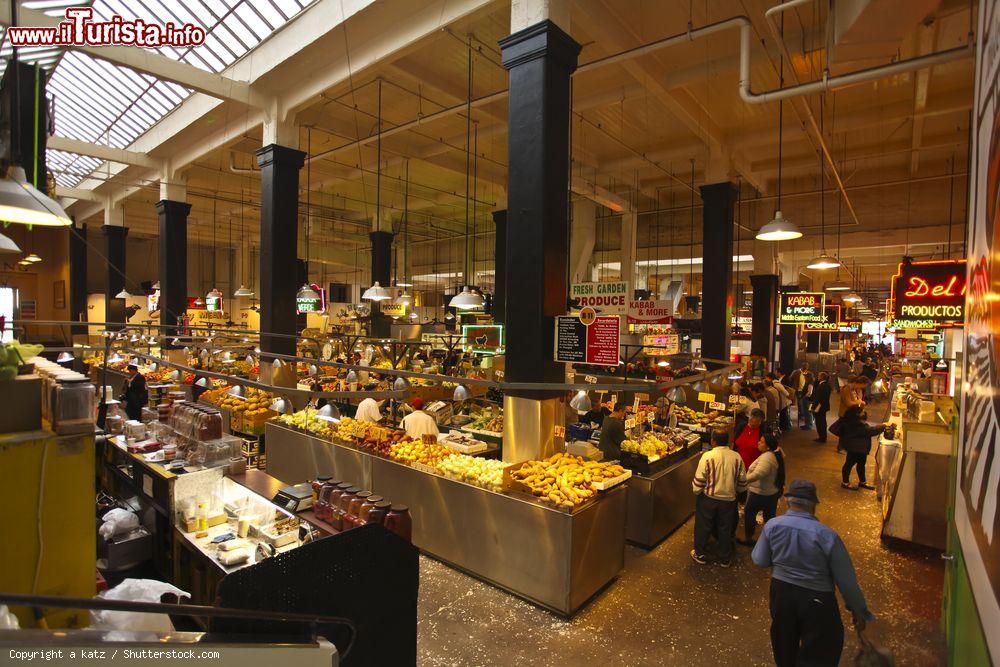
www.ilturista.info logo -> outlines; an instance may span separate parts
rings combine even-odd
[[[182,47],[198,46],[204,42],[206,34],[204,28],[188,23],[179,25],[172,22],[161,24],[147,22],[142,19],[126,19],[116,15],[107,21],[94,21],[92,7],[70,7],[65,10],[65,19],[50,27],[11,27],[7,30],[13,46],[85,46],[123,45],[146,47],[157,47],[161,46]]]

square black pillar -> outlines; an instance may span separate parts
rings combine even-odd
[[[124,226],[110,225],[103,225],[101,229],[105,239],[105,255],[107,262],[105,277],[105,322],[112,323],[125,323],[125,300],[114,297],[125,288],[126,248],[126,238],[129,230]]]
[[[778,363],[779,368],[785,373],[789,373],[793,371],[796,365],[796,360],[798,349],[798,326],[793,324],[784,324],[779,326],[780,356]],[[794,292],[799,291],[799,285],[785,285],[781,287],[783,292]]]
[[[508,175],[507,246],[519,250],[506,256],[507,293],[517,297],[507,300],[505,315],[507,330],[506,379],[512,382],[563,382],[565,368],[553,361],[554,317],[566,312],[568,288],[566,276],[567,256],[567,205],[570,103],[570,76],[576,68],[580,46],[553,22],[545,20],[500,40],[503,65],[509,70]],[[546,394],[537,392],[507,392],[521,397],[540,398]]]
[[[372,283],[377,282],[383,287],[389,287],[390,283],[393,235],[390,231],[374,231],[369,233],[371,244],[371,265]],[[381,313],[381,307],[379,302],[371,302],[371,317],[369,331],[369,336],[387,338],[391,333],[391,319]]]
[[[74,224],[70,227],[68,236],[69,242],[68,254],[69,260],[69,319],[74,322],[87,322],[87,225],[78,225]],[[71,330],[72,334],[87,334],[87,326],[73,326]]]
[[[296,349],[296,339],[288,336],[296,336],[296,293],[299,288],[297,271],[292,269],[297,258],[298,204],[299,171],[304,163],[305,153],[288,147],[272,144],[255,151],[261,169],[260,258],[260,301],[261,351],[294,356]],[[265,334],[278,334],[283,336],[274,337]]]
[[[723,182],[701,186],[700,191],[703,204],[703,272],[702,305],[702,357],[729,361],[731,332],[733,232],[734,208],[738,192],[736,184]]]
[[[820,338],[821,334],[817,332],[808,332],[805,334],[806,338],[806,353],[818,353],[820,350]]]
[[[187,311],[187,218],[191,208],[190,203],[168,200],[160,200],[155,204],[159,220],[159,248],[158,277],[160,284],[160,324],[169,327],[178,325]],[[165,329],[165,335],[175,334],[175,329]],[[171,347],[168,339],[164,347]]]
[[[751,355],[762,356],[769,361],[774,359],[775,339],[775,325],[777,309],[777,299],[779,276],[771,274],[750,275],[753,292],[751,346]]]
[[[494,259],[495,263],[494,286],[494,292],[491,304],[493,318],[496,323],[503,324],[506,318],[506,294],[507,216],[507,210],[496,210],[492,215],[495,226],[495,248]]]
[[[830,352],[831,333],[829,332],[820,332],[819,347],[819,352]]]

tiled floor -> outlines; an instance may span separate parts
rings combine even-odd
[[[626,546],[625,569],[616,582],[572,619],[567,621],[428,558],[422,558],[418,648],[421,665],[645,665],[664,664],[707,665],[773,665],[768,634],[768,573],[752,565],[746,547],[739,547],[737,565],[727,570],[712,565],[700,566],[689,560],[694,520],[690,521],[650,552]],[[816,433],[796,430],[782,439],[788,462],[788,477],[815,480],[820,496],[819,518],[839,532],[851,553],[864,592],[879,621],[872,625],[868,634],[892,648],[899,665],[944,665],[944,645],[939,622],[944,567],[936,554],[890,549],[879,540],[880,521],[874,491],[843,491],[838,482],[842,457],[836,454],[834,440],[823,446],[811,442]],[[851,664],[859,645],[844,614],[847,638],[841,664]]]

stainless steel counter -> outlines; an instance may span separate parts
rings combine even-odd
[[[647,475],[634,474],[627,482],[627,509],[625,529],[625,536],[628,541],[646,548],[652,548],[688,520],[694,511],[696,498],[691,485],[700,457],[698,453],[661,471]]]
[[[619,486],[571,514],[513,495],[494,492],[303,434],[279,425],[267,423],[268,473],[286,482],[297,482],[325,473],[356,481],[355,477],[362,474],[368,489],[396,503],[408,504],[413,521],[413,543],[425,553],[543,607],[570,616],[617,577],[624,565],[626,489]]]

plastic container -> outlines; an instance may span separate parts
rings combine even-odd
[[[61,434],[92,433],[95,426],[95,414],[96,388],[85,377],[79,374],[74,374],[78,377],[68,378],[55,384],[51,417],[51,422],[56,433]]]

